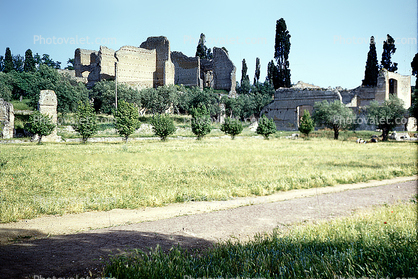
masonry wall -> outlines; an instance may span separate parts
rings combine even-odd
[[[118,61],[117,68],[117,74],[118,82],[122,82],[141,87],[153,87],[156,76],[157,67],[156,66],[156,50],[149,50],[141,48],[130,46],[125,46],[116,51],[116,57]]]
[[[200,57],[189,57],[180,52],[174,51],[171,54],[171,59],[173,63],[175,68],[174,83],[177,84],[182,84],[186,86],[199,86],[200,82]]]
[[[235,94],[236,79],[236,69],[226,52],[220,48],[213,48],[214,58],[211,60],[201,60],[195,57],[188,57],[178,52],[171,52],[169,42],[166,37],[161,36],[159,37],[150,37],[138,47],[129,46],[125,46],[117,51],[101,46],[99,52],[89,50],[77,49],[75,53],[75,71],[77,77],[85,77],[88,81],[88,85],[92,86],[96,81],[118,78],[118,82],[126,83],[138,87],[154,87],[175,84],[182,84],[190,86],[208,87],[225,90],[231,93]]]
[[[336,101],[334,100],[342,101],[341,95],[338,91],[328,90],[290,89],[279,89],[275,91],[274,99],[275,100],[261,110],[261,115],[265,115],[269,118],[274,120],[277,130],[298,130],[298,107],[313,107],[316,102],[320,102],[324,100],[331,102]]]
[[[151,50],[156,50],[156,70],[154,82],[154,87],[166,85],[174,84],[175,69],[174,65],[171,61],[170,52],[170,47],[168,39],[165,37],[162,36],[158,37],[149,37],[146,41],[141,44],[140,48]]]
[[[52,90],[41,90],[40,92],[38,105],[38,109],[40,113],[49,115],[52,119],[52,124],[53,122],[56,126],[57,124],[57,106],[58,102],[57,101],[57,97],[54,91]],[[55,142],[60,141],[61,137],[57,135],[57,127],[55,127],[51,134],[47,136],[42,136],[42,141],[47,142]]]
[[[396,80],[397,82],[396,94],[398,98],[402,99],[404,102],[404,106],[407,110],[411,105],[411,80],[410,76],[406,76],[395,73],[390,72],[386,72],[386,92],[389,92],[389,80],[392,79]]]
[[[75,76],[78,77],[88,77],[89,75],[92,71],[92,66],[96,65],[98,62],[98,54],[96,51],[83,49],[79,48],[75,50],[74,63]]]
[[[115,51],[112,49],[108,48],[104,46],[100,46],[99,54],[100,60],[100,78],[101,80],[114,79],[115,77],[115,62],[116,64]]]
[[[213,47],[213,71],[214,89],[226,90],[226,91],[235,93],[236,81],[236,69],[225,50],[221,48]]]

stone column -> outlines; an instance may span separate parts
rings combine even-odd
[[[52,122],[57,125],[57,98],[55,92],[51,90],[41,90],[38,105],[38,109],[40,113],[45,114],[46,114],[52,117]],[[48,136],[46,136],[42,137],[42,141],[45,142],[56,142],[60,141],[60,137],[57,134],[57,128],[55,128],[52,133]]]
[[[1,138],[6,139],[8,139],[13,138],[14,132],[14,109],[12,104],[4,101],[4,100],[0,98],[0,134]]]

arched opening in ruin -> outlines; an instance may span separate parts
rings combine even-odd
[[[397,95],[397,93],[398,89],[397,91],[398,84],[397,80],[392,78],[393,79],[389,79],[389,94],[392,94]]]
[[[90,73],[90,71],[84,71],[81,73],[81,77],[88,77]]]
[[[297,127],[299,127],[300,123],[300,121],[303,115],[305,110],[309,111],[310,115],[312,115],[313,111],[313,106],[311,105],[301,105],[296,108],[297,118]]]

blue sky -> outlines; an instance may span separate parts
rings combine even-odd
[[[138,46],[150,36],[166,36],[170,41],[171,50],[181,51],[188,56],[194,56],[200,33],[205,33],[208,47],[226,47],[237,69],[237,80],[241,79],[241,67],[242,59],[246,59],[249,69],[247,74],[253,79],[256,56],[261,59],[261,78],[264,82],[268,62],[273,59],[274,49],[275,24],[277,19],[284,18],[291,36],[291,48],[289,56],[292,84],[300,80],[324,87],[334,87],[353,88],[359,85],[364,77],[364,71],[369,45],[369,38],[373,35],[377,40],[378,59],[381,60],[382,42],[388,33],[395,38],[397,50],[391,60],[398,63],[398,73],[407,75],[411,73],[410,64],[417,50],[417,0],[352,0],[348,1],[336,0],[314,1],[310,0],[226,1],[213,0],[209,1],[139,1],[117,0],[86,1],[74,0],[70,1],[42,0],[12,1],[0,0],[1,21],[0,44],[0,54],[4,55],[5,48],[10,47],[14,55],[23,53],[30,48],[35,53],[47,53],[55,60],[61,61],[64,68],[68,59],[74,56],[74,51],[77,47],[98,50],[101,44],[116,50],[125,45]]]

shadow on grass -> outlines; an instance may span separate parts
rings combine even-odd
[[[342,163],[336,162],[327,162],[326,165],[333,167],[343,167],[341,168],[349,167],[365,169],[384,169],[385,167],[377,163],[365,163],[357,161],[352,161],[348,163],[346,162]]]
[[[157,233],[119,230],[116,229],[103,232],[100,230],[76,234],[53,236],[40,239],[30,240],[29,237],[22,237],[14,239],[10,244],[0,246],[0,270],[1,278],[34,278],[35,275],[42,275],[43,278],[54,277],[63,277],[90,276],[94,275],[99,276],[106,261],[113,255],[120,255],[127,253],[133,249],[141,249],[146,252],[150,248],[156,249],[157,245],[164,251],[168,251],[171,247],[179,245],[184,248],[190,250],[202,249],[211,247],[214,243],[203,239],[181,235],[170,235]],[[26,236],[32,235],[45,236],[41,232],[20,230],[19,235]],[[4,229],[0,232],[3,234],[9,233]]]

